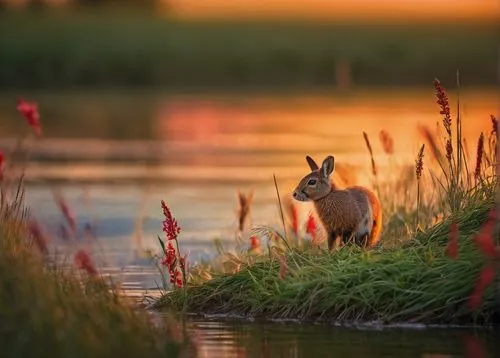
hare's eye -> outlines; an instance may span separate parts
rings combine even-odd
[[[312,186],[316,185],[317,181],[316,179],[310,179],[307,184],[307,185]]]

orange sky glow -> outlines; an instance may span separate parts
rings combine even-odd
[[[240,19],[265,18],[286,18],[336,20],[366,19],[421,20],[491,20],[500,19],[500,0],[363,0],[164,0],[179,18],[236,18]]]

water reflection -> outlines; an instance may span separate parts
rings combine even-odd
[[[482,358],[499,351],[500,346],[497,340],[498,331],[489,331],[475,332],[464,330],[411,328],[413,329],[392,328],[382,329],[362,329],[328,326],[320,326],[300,324],[254,323],[194,319],[188,323],[189,330],[198,341],[200,357],[215,357],[234,358],[239,357],[254,358],[278,357],[295,358],[308,357],[362,357],[371,358],[394,357],[438,358],[453,357]]]

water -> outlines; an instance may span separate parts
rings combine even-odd
[[[424,328],[416,326],[384,328],[376,327],[342,327],[302,324],[243,322],[204,318],[191,320],[186,325],[189,333],[195,338],[201,357],[244,357],[248,358],[283,357],[297,358],[306,357],[362,357],[367,358],[400,357],[437,358],[455,358],[462,357],[473,358],[494,357],[500,350],[498,339],[498,331],[431,328]]]
[[[166,200],[181,226],[180,247],[192,263],[215,255],[213,240],[219,238],[228,248],[234,248],[236,228],[237,190],[256,192],[250,221],[255,225],[280,225],[272,176],[276,174],[282,195],[286,196],[307,171],[305,155],[310,154],[319,161],[329,154],[335,154],[337,169],[343,179],[370,186],[369,161],[362,135],[365,130],[371,138],[377,162],[382,169],[389,162],[378,140],[379,130],[386,129],[394,137],[395,163],[411,165],[422,140],[418,135],[417,125],[426,125],[433,129],[441,119],[431,89],[300,95],[178,95],[142,92],[105,92],[29,93],[24,96],[39,102],[45,139],[38,143],[28,142],[32,150],[31,161],[26,171],[26,199],[33,215],[40,220],[53,235],[52,244],[61,258],[66,258],[75,247],[74,242],[63,238],[59,231],[64,220],[54,200],[53,191],[59,189],[76,215],[78,223],[77,247],[91,248],[102,272],[120,282],[129,295],[137,297],[145,293],[155,295],[162,279],[144,250],[159,251],[156,236],[162,234],[160,200]],[[278,324],[234,323],[204,319],[191,321],[188,325],[197,331],[206,357],[276,357],[329,356],[386,357],[390,356],[457,357],[464,356],[463,332],[418,330],[359,331],[332,327],[302,326]],[[490,132],[489,115],[498,111],[498,92],[491,90],[462,92],[461,97],[465,134],[472,159],[479,131]],[[0,148],[10,148],[25,126],[15,112],[15,95],[3,93],[0,97],[0,129],[4,134],[0,141]],[[85,224],[91,224],[96,236],[85,234]],[[303,220],[311,207],[302,205],[301,216]]]

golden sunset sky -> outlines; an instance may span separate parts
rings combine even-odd
[[[430,20],[489,20],[500,19],[500,0],[164,0],[178,17],[185,18],[287,18],[332,20],[369,19]]]

